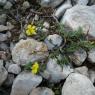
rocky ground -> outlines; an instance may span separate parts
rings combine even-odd
[[[95,0],[0,0],[0,95],[95,95],[95,4]]]

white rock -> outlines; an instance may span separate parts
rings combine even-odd
[[[95,88],[92,83],[86,76],[76,73],[71,73],[73,74],[70,74],[66,80],[66,81],[63,86],[62,91],[62,95],[95,95]]]
[[[48,22],[44,22],[43,25],[46,29],[49,29],[50,25]]]
[[[16,64],[11,64],[8,69],[8,71],[9,73],[18,74],[22,71],[21,70],[20,66],[19,66]]]
[[[19,74],[14,81],[12,86],[12,90],[10,95],[29,95],[29,94],[33,88],[37,87],[42,81],[42,77],[35,75],[34,76],[31,72],[27,73],[29,72],[24,72],[20,74]]]
[[[95,63],[95,48],[91,49],[88,53],[88,59],[91,63]]]
[[[30,3],[28,1],[24,1],[26,2],[23,2],[23,9],[26,9],[30,7]]]
[[[95,84],[95,70],[89,70],[89,77],[93,84],[94,82]]]
[[[0,32],[8,30],[8,27],[3,25],[0,25]]]
[[[89,76],[88,72],[88,68],[86,66],[82,66],[82,67],[75,68],[75,72],[82,74],[88,77]]]
[[[38,2],[39,2],[41,6],[46,7],[54,7],[58,6],[62,1],[63,3],[63,0],[39,0],[41,1],[38,0]]]
[[[0,33],[0,42],[6,41],[8,38],[6,34]]]
[[[43,77],[49,80],[49,81],[54,83],[59,82],[64,79],[66,79],[66,78],[69,74],[73,72],[73,71],[72,67],[71,69],[69,65],[64,65],[63,68],[57,63],[57,59],[49,59],[48,63],[47,64],[46,70],[43,74]]]
[[[13,25],[3,26],[5,25],[0,25],[0,32],[3,32],[4,31],[13,29],[15,27]]]
[[[11,2],[7,1],[7,2],[4,7],[4,9],[11,9],[12,5],[13,6]]]
[[[39,15],[36,14],[34,18],[35,21],[38,21],[39,19]]]
[[[92,37],[95,37],[95,19],[94,21],[95,13],[95,5],[91,6],[77,5],[67,10],[61,21],[61,23],[69,27],[74,30],[78,30],[79,27],[83,28],[84,35],[85,33],[86,35],[88,31],[89,31],[88,35]]]
[[[61,44],[63,40],[61,36],[57,34],[52,34],[54,35],[49,35],[45,40],[46,45],[47,44],[49,50],[51,50],[56,47],[59,47]]]
[[[57,8],[54,14],[55,17],[60,18],[63,14],[64,16],[65,11],[70,8],[72,7],[71,1],[69,0],[66,1],[66,2],[61,5],[61,6]]]
[[[31,61],[32,62],[44,59],[45,58],[48,56],[48,50],[46,44],[42,43],[44,42],[39,42],[33,39],[28,39],[24,40],[20,40],[15,46],[12,51],[12,58],[15,63],[22,65],[24,65],[30,62]]]
[[[4,67],[3,66],[3,60],[0,60],[0,87],[7,78],[8,73]]]
[[[73,0],[73,1],[75,4],[86,5],[88,4],[89,0]]]
[[[0,5],[3,6],[6,4],[7,0],[0,0]]]
[[[39,88],[34,88],[30,94],[28,95],[54,95],[54,93],[51,89],[44,87],[37,87]]]
[[[85,60],[87,58],[87,54],[85,50],[81,49],[80,49],[76,51],[75,51],[73,55],[70,56],[71,60],[73,61],[76,66],[78,66],[82,65],[82,64]]]

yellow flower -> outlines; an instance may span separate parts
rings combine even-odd
[[[39,65],[38,62],[36,62],[32,65],[31,69],[33,74],[37,74],[39,69]]]
[[[35,35],[36,35],[36,26],[35,26],[31,24],[29,24],[28,26],[27,24],[26,31],[26,35],[30,36]]]

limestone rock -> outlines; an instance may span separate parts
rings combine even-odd
[[[70,74],[66,80],[66,81],[63,86],[62,91],[62,95],[95,95],[95,88],[92,83],[86,76],[76,73],[71,73],[73,74]]]
[[[18,74],[22,71],[21,70],[20,66],[19,66],[16,64],[11,64],[8,69],[8,71],[9,73]]]
[[[46,79],[53,83],[56,83],[61,81],[62,80],[66,79],[69,74],[73,72],[73,68],[70,67],[70,65],[64,65],[62,69],[62,65],[61,67],[57,62],[57,59],[49,59],[48,63],[47,64],[46,69],[43,73],[42,76]]]
[[[83,28],[84,35],[85,33],[86,35],[89,30],[88,36],[89,34],[89,38],[90,36],[92,40],[92,37],[95,37],[95,19],[94,21],[95,13],[95,5],[91,6],[77,5],[67,10],[61,21],[61,23],[69,27],[74,30],[78,30],[79,27]]]
[[[52,49],[60,46],[63,40],[61,36],[57,34],[52,34],[54,35],[49,35],[45,40],[46,45],[47,44],[49,50],[53,50]]]
[[[10,95],[29,95],[29,94],[33,88],[37,87],[42,81],[42,77],[35,75],[34,76],[31,72],[27,73],[29,72],[24,72],[20,74],[19,74],[14,81],[12,86],[12,90]]]
[[[85,50],[83,49],[78,49],[80,50],[76,50],[74,53],[74,55],[73,53],[70,57],[72,61],[73,61],[76,66],[78,66],[82,65],[82,64],[85,60],[87,58],[87,54]]]
[[[27,39],[25,40],[20,40],[15,46],[12,51],[12,58],[15,63],[22,65],[24,65],[30,62],[31,61],[32,62],[44,59],[45,58],[48,56],[48,50],[46,44],[42,42],[39,42],[33,39]]]

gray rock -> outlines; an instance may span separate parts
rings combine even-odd
[[[9,73],[18,74],[22,71],[21,70],[20,66],[19,66],[16,64],[11,64],[8,69],[8,71]]]
[[[41,6],[46,7],[55,7],[59,5],[63,0],[39,0],[41,1],[37,0],[40,4]]]
[[[8,73],[4,67],[3,66],[3,60],[0,60],[0,87],[7,78]]]
[[[7,17],[7,15],[5,14],[1,14],[0,17],[0,24],[5,24]]]
[[[23,7],[22,5],[23,9],[26,9],[30,7],[30,3],[28,1],[24,1],[23,3]]]
[[[0,6],[4,6],[6,4],[7,0],[0,0]]]
[[[60,46],[63,40],[61,36],[57,34],[52,34],[54,35],[49,35],[45,40],[46,45],[47,44],[49,50],[53,50],[52,49]]]
[[[88,53],[88,60],[92,63],[94,64],[95,62],[95,48],[91,49]]]
[[[66,0],[68,1],[64,1],[66,2],[64,3],[59,7],[56,9],[55,14],[54,12],[55,17],[60,18],[63,14],[64,16],[65,11],[70,8],[72,7],[71,1],[70,0]]]
[[[6,9],[11,9],[12,5],[13,6],[11,2],[7,1],[7,2],[3,8]]]
[[[7,44],[3,42],[1,42],[0,45],[0,49],[3,50],[8,50],[9,48]]]
[[[0,42],[7,41],[9,37],[10,38],[11,37],[11,33],[9,32],[5,33],[4,35],[4,33],[0,33]]]
[[[87,58],[87,54],[85,50],[81,49],[80,49],[76,51],[75,51],[73,55],[70,56],[71,60],[73,61],[76,66],[78,66],[82,65],[82,64],[85,60]]]
[[[95,95],[95,88],[92,83],[86,76],[76,73],[71,73],[73,74],[70,74],[66,80],[66,81],[63,86],[62,91],[62,95]]]
[[[10,51],[12,51],[15,46],[15,43],[11,42],[10,43]]]
[[[9,25],[5,26],[4,25],[0,25],[0,32],[1,32],[13,29],[15,27],[13,25]]]
[[[21,32],[19,36],[19,39],[26,39],[27,37],[24,32]]]
[[[7,41],[8,38],[6,34],[0,33],[0,42]]]
[[[5,66],[6,70],[8,71],[9,66],[13,64],[14,64],[12,60],[7,60]]]
[[[15,63],[22,65],[24,65],[30,62],[31,61],[32,62],[44,59],[45,58],[48,56],[48,50],[46,44],[42,43],[44,42],[39,42],[33,39],[28,39],[24,40],[20,40],[15,46],[12,51],[12,58]]]
[[[88,4],[89,0],[73,0],[73,1],[75,4],[86,5]]]
[[[35,21],[38,21],[39,19],[39,15],[36,14],[34,18]]]
[[[62,80],[66,79],[66,78],[69,74],[73,72],[73,69],[68,65],[64,65],[63,68],[57,63],[57,59],[49,59],[48,63],[47,64],[46,71],[41,75],[46,79],[47,79],[51,82],[56,83],[61,81]]]
[[[95,19],[94,21],[95,13],[95,5],[91,6],[77,5],[67,10],[61,21],[61,23],[69,27],[74,30],[78,30],[79,27],[83,28],[83,33],[86,34],[87,34],[88,30],[89,31],[88,35],[92,37],[90,38],[95,37]]]
[[[34,88],[30,94],[28,95],[54,95],[54,93],[51,89],[44,87],[37,87],[39,88]]]
[[[10,31],[9,31],[6,33],[8,38],[11,38],[12,35]]]
[[[42,81],[42,77],[41,76],[33,75],[31,72],[27,73],[29,72],[24,72],[20,74],[19,74],[14,81],[12,86],[12,90],[10,95],[29,95],[29,94],[33,88],[37,87]]]
[[[83,66],[81,67],[75,68],[75,72],[82,74],[88,77],[89,77],[88,70],[89,69],[85,66]]]
[[[8,27],[3,25],[0,25],[0,32],[8,30]]]
[[[95,70],[89,70],[89,79],[93,82],[91,83],[95,83]]]

